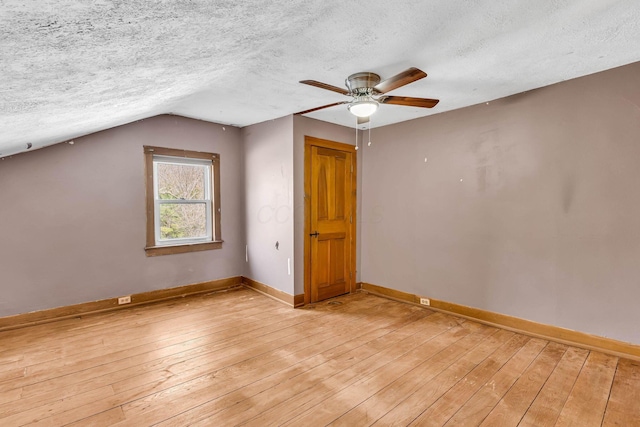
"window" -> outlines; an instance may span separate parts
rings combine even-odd
[[[148,256],[163,255],[222,248],[220,228],[219,154],[145,146],[147,226],[147,239],[145,251]]]

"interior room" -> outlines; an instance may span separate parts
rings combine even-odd
[[[35,5],[12,0],[0,2],[0,291],[0,426],[282,425],[640,425],[640,191],[640,51],[640,4],[629,0],[448,2],[322,1],[227,2],[59,1]]]

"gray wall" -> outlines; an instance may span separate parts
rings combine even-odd
[[[300,116],[293,116],[293,145],[294,167],[294,223],[295,245],[295,295],[304,294],[304,171],[304,161],[305,135],[347,144],[355,145],[355,130],[341,126]]]
[[[640,177],[640,62],[493,102],[373,130],[372,146],[363,148],[362,281],[550,324],[640,344]]]
[[[293,276],[294,231],[293,226],[293,116],[288,116],[283,118],[246,127],[241,130],[244,150],[245,202],[245,218],[246,240],[248,248],[248,261],[245,268],[245,276],[290,294],[294,295]],[[274,247],[277,241],[280,248]],[[291,262],[291,275],[288,267]]]
[[[354,130],[336,125],[299,116],[288,116],[283,118],[246,127],[241,130],[244,152],[246,236],[248,248],[248,259],[245,270],[246,276],[292,295],[304,294],[304,139],[305,135],[351,144],[355,143]],[[274,249],[276,240],[280,243],[279,250]],[[289,259],[291,263],[291,276],[288,270]]]
[[[640,344],[640,313],[635,304],[640,295],[640,167],[640,64],[634,64],[490,103],[372,130],[372,145],[358,151],[358,280],[458,303]],[[0,160],[0,316],[235,276],[244,275],[291,294],[303,294],[304,194],[304,135],[354,144],[354,130],[295,115],[240,129],[172,116],[161,116],[76,139],[74,145],[64,144]],[[144,253],[145,231],[143,158],[142,145],[153,145],[221,153],[223,250],[147,258]],[[289,257],[293,261],[291,276],[286,269]],[[245,244],[249,245],[249,262],[245,263]]]
[[[242,206],[241,144],[239,129],[179,117],[160,116],[76,139],[74,145],[62,144],[4,159],[0,163],[0,305],[0,317],[20,313],[240,275],[244,267],[244,218]],[[145,257],[145,196],[143,144],[221,153],[221,170],[222,236],[225,242],[220,250],[153,257]]]

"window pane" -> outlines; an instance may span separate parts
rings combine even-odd
[[[157,163],[157,169],[158,191],[158,198],[166,200],[172,199],[193,200],[201,200],[205,199],[205,183],[207,166],[197,165],[183,165],[163,163]]]
[[[164,203],[160,205],[160,237],[162,240],[171,239],[194,238],[202,238],[207,237],[206,226],[206,207],[205,203],[192,203],[186,204]]]

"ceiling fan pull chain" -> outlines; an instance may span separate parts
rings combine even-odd
[[[355,136],[356,140],[355,148],[356,152],[359,148],[358,145],[358,121],[356,116]]]
[[[371,118],[370,118],[368,126],[368,146],[371,146]]]

